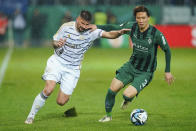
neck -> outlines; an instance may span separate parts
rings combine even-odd
[[[142,32],[143,32],[147,30],[149,26],[149,24],[148,24],[143,28],[139,28],[141,33]]]
[[[80,32],[78,29],[77,24],[77,20],[75,23],[75,30],[76,28],[77,32],[81,33]]]

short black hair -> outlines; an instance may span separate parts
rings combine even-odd
[[[90,22],[92,18],[92,16],[90,12],[86,10],[82,10],[80,13],[80,17],[85,20]]]
[[[144,6],[136,6],[134,9],[134,10],[133,14],[135,18],[137,16],[135,15],[139,12],[146,12],[147,16],[150,17],[150,13],[148,9]]]

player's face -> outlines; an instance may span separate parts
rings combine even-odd
[[[136,15],[136,20],[141,30],[142,29],[143,29],[147,27],[149,23],[149,18],[146,12],[138,12]]]
[[[83,19],[79,16],[76,21],[76,27],[79,32],[83,32],[86,31],[87,26],[91,23]]]

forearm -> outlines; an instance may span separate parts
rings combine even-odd
[[[166,63],[165,72],[170,72],[170,66],[171,56],[171,52],[169,48],[165,51],[165,59]]]
[[[118,38],[121,34],[120,31],[109,31],[111,32],[106,32],[105,36],[102,37],[112,39]]]
[[[100,29],[107,31],[118,30],[122,29],[124,28],[118,25],[111,24],[107,24],[105,25],[97,25],[97,28]]]

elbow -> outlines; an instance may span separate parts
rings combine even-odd
[[[52,42],[52,45],[54,49],[58,48],[58,47],[55,42]]]

